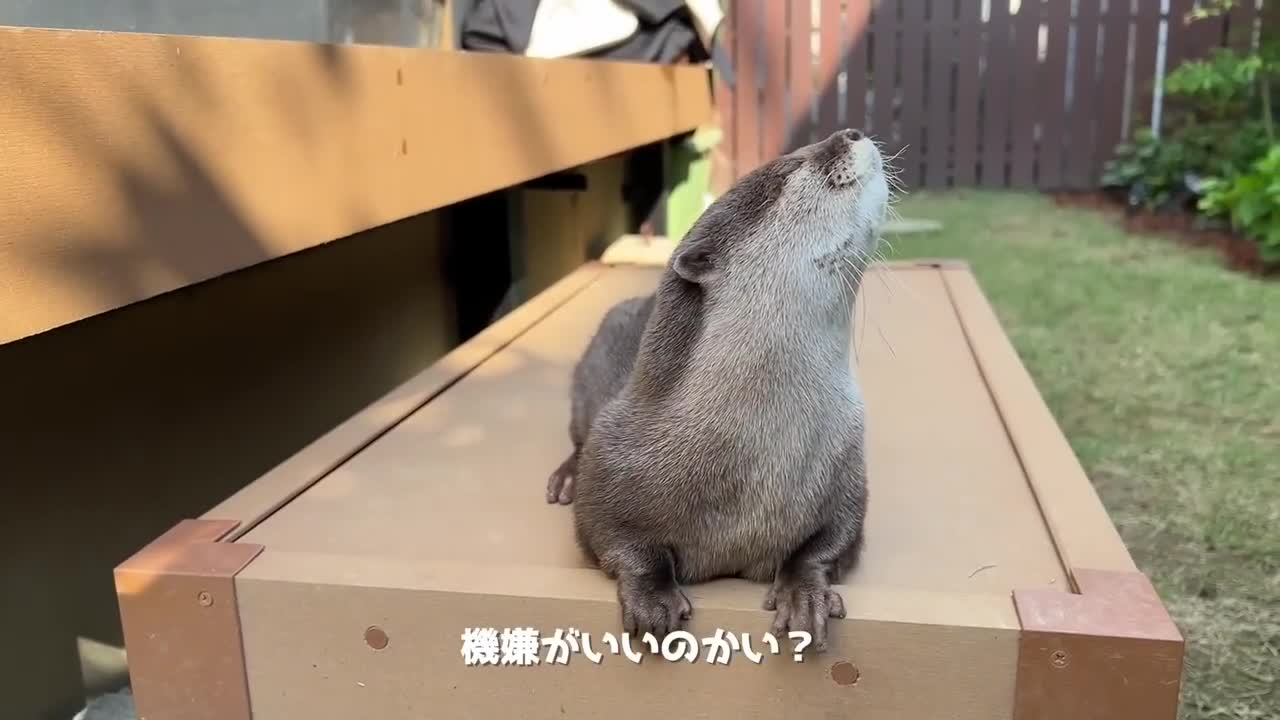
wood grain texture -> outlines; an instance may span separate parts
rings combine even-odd
[[[1100,0],[1080,0],[1076,22],[1076,38],[1072,92],[1072,105],[1069,117],[1069,144],[1067,153],[1066,184],[1072,189],[1086,189],[1094,186],[1093,165],[1096,138],[1095,131],[1098,107],[1097,59]]]
[[[874,38],[873,61],[874,108],[871,132],[882,145],[887,155],[895,154],[900,146],[894,127],[897,63],[898,30],[897,3],[880,3],[873,8],[872,17]],[[894,164],[901,167],[901,158]]]
[[[1102,20],[1103,42],[1100,73],[1099,106],[1093,162],[1090,178],[1094,184],[1100,183],[1104,164],[1114,156],[1114,150],[1125,135],[1125,97],[1122,91],[1126,81],[1129,52],[1130,8],[1128,2],[1111,2]],[[1120,86],[1120,93],[1115,90],[1116,86]]]
[[[331,46],[258,40],[0,28],[0,227],[0,344],[342,237],[693,129],[711,116],[705,69],[579,60],[551,60],[367,46]]]
[[[717,70],[714,74],[715,79],[713,103],[714,111],[723,134],[721,142],[712,150],[712,192],[719,194],[726,192],[736,179],[738,170],[736,166],[737,152],[736,148],[738,123],[737,114],[738,108],[736,94],[741,86],[731,86],[723,74]],[[720,31],[722,46],[729,56],[731,62],[736,68],[736,57],[735,24],[732,20],[732,3],[727,3],[726,21],[722,23]]]
[[[931,189],[944,189],[948,185],[951,146],[954,123],[951,105],[952,83],[955,51],[955,23],[954,19],[955,3],[950,0],[935,0],[929,26],[929,52],[928,103],[925,130],[927,149],[924,184]]]
[[[1194,7],[1196,0],[1169,0],[1169,6],[1165,71],[1167,73],[1175,69],[1186,60],[1195,56],[1196,52],[1194,45],[1196,39],[1191,25],[1188,21],[1188,16]]]
[[[980,141],[979,128],[979,100],[982,93],[980,70],[983,48],[982,37],[981,4],[972,2],[959,2],[958,9],[956,102],[955,121],[955,153],[953,181],[957,187],[971,187],[976,183],[979,159],[978,150]]]
[[[116,568],[115,579],[135,701],[140,718],[189,718],[193,720],[251,720],[251,713],[234,577],[264,549],[257,545],[221,542],[236,523],[218,520],[184,520]]]
[[[1155,74],[1157,57],[1160,11],[1158,7],[1148,3],[1140,3],[1135,16],[1133,65],[1132,66],[1132,81],[1131,120],[1129,129],[1131,133],[1143,126],[1150,127],[1153,111],[1153,98],[1156,79]]]
[[[839,123],[839,85],[838,78],[842,48],[841,26],[842,22],[841,5],[840,0],[822,0],[819,18],[819,39],[817,83],[818,101],[818,125],[814,130],[813,137],[820,137],[833,131]],[[804,4],[808,4],[807,0],[798,0]]]
[[[368,412],[373,421],[395,425],[354,453],[240,538],[280,551],[409,558],[422,563],[466,563],[478,568],[522,563],[535,568],[588,568],[575,545],[566,509],[542,500],[545,478],[569,451],[569,384],[573,366],[607,309],[619,300],[653,290],[662,269],[613,266],[497,351],[484,357],[469,355],[460,377],[416,409]],[[1007,599],[1014,588],[1062,588],[1069,582],[1018,457],[938,269],[901,271],[876,267],[863,286],[865,311],[855,319],[853,343],[871,424],[867,430],[869,473],[878,479],[867,522],[869,542],[851,582],[860,588],[911,588],[932,592],[985,592]]]
[[[734,52],[736,76],[735,109],[735,157],[736,177],[741,177],[757,167],[761,160],[760,130],[761,114],[761,81],[758,55],[762,38],[762,11],[761,0],[734,0],[731,8],[734,31]]]
[[[1014,445],[1062,561],[1066,567],[1129,572],[1135,571],[1136,567],[1088,477],[1011,343],[1003,333],[999,320],[970,272],[943,269],[948,289],[1009,436]]]
[[[290,458],[205,513],[202,517],[234,520],[238,525],[230,537],[234,539],[253,529],[257,524],[317,482],[422,406],[442,390],[511,342],[530,327],[597,279],[603,266],[588,263],[498,320],[368,407],[336,426]]]
[[[901,168],[900,180],[908,190],[920,186],[923,178],[922,172],[925,156],[923,142],[925,118],[924,111],[925,38],[926,33],[924,0],[903,0],[900,43],[902,73],[901,80],[901,108],[899,116],[899,130],[900,146],[903,152],[897,163]]]
[[[1016,720],[1074,720],[1087,717],[1096,720],[1173,720],[1177,718],[1186,644],[1148,579],[1140,573],[1075,568],[1074,579],[1079,592],[1015,591],[1015,601],[1022,626],[1014,716]]]
[[[788,127],[785,137],[785,151],[811,143],[813,127],[810,115],[815,96],[814,87],[814,73],[811,37],[813,24],[809,0],[789,0],[789,38]]]
[[[1041,18],[1042,4],[1039,0],[1022,0],[1014,22],[1012,81],[1010,187],[1017,189],[1030,189],[1035,187],[1034,171],[1036,158],[1035,134],[1037,113],[1036,92],[1039,70],[1037,42]]]
[[[604,635],[622,636],[613,586],[599,571],[507,565],[482,574],[464,565],[407,563],[391,557],[317,555],[267,550],[237,581],[244,626],[246,665],[256,720],[371,718],[410,720],[428,712],[434,717],[504,717],[516,706],[521,717],[595,718],[607,707],[610,719],[643,720],[661,716],[733,720],[779,718],[947,718],[953,720],[1011,720],[1019,631],[1009,598],[846,589],[849,617],[829,623],[831,650],[797,664],[789,651],[794,642],[782,637],[777,655],[762,640],[772,616],[758,607],[762,586],[735,581],[700,586],[692,592],[695,611],[686,629],[696,641],[714,637],[718,629],[748,639],[753,652],[764,654],[757,665],[737,650],[726,664],[707,663],[708,648],[700,645],[694,663],[647,656],[638,664],[610,650]],[[547,664],[547,648],[540,648],[538,667],[466,666],[459,652],[464,628],[532,628],[544,639],[573,628],[588,636],[592,652],[604,654],[596,664],[577,651],[563,664]],[[377,652],[364,643],[364,632],[374,624],[388,636],[387,647]],[[856,684],[841,684],[836,666],[843,663],[857,669]]]
[[[765,51],[765,91],[762,109],[762,161],[766,162],[780,155],[783,151],[787,109],[789,98],[787,94],[787,42],[788,38],[787,15],[787,3],[781,0],[772,0],[765,3],[764,27],[769,29],[762,35]]]
[[[871,9],[870,0],[848,0],[846,4],[843,29],[844,45],[844,61],[848,80],[846,102],[846,126],[864,131],[869,127],[867,115],[867,93],[870,82],[868,76],[870,39],[869,26]]]
[[[1037,184],[1041,189],[1055,190],[1062,187],[1064,166],[1067,62],[1070,25],[1070,3],[1048,2],[1046,9],[1047,43],[1044,62],[1040,66],[1040,75],[1037,91],[1037,116],[1041,125],[1042,133],[1037,150],[1038,158]]]
[[[980,184],[987,188],[1002,188],[1006,186],[1011,105],[1010,100],[1011,66],[1013,59],[1011,43],[1011,21],[1008,4],[1004,2],[992,2],[990,9],[990,17],[986,29],[986,64],[983,79],[984,100],[981,173]]]
[[[1248,0],[1238,3],[1231,9],[1227,18],[1227,45],[1240,51],[1246,51],[1253,47],[1253,37],[1258,16],[1257,7],[1254,0]]]

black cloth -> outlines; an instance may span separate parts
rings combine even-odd
[[[694,62],[703,62],[710,56],[699,37],[692,19],[682,0],[618,0],[635,14],[639,22],[638,30],[623,42],[586,54],[592,58],[669,64],[681,58]],[[523,54],[528,49],[534,18],[541,0],[476,0],[463,21],[461,43],[464,49],[469,50]]]

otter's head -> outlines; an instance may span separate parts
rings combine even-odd
[[[884,159],[876,145],[857,130],[845,129],[765,164],[743,177],[706,210],[675,251],[669,267],[684,282],[698,284],[709,298],[725,295],[751,295],[766,301],[788,298],[806,301],[828,297],[843,304],[851,303],[857,284],[876,251],[890,196]]]

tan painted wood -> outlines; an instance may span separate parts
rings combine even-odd
[[[639,664],[609,652],[605,633],[621,634],[612,587],[597,571],[511,565],[488,566],[485,573],[470,565],[405,562],[383,557],[311,555],[267,550],[236,579],[245,643],[246,666],[255,720],[421,717],[589,717],[646,718],[659,717],[748,718],[806,717],[951,718],[958,720],[1003,720],[1011,717],[1019,631],[1007,597],[865,590],[849,591],[850,616],[831,625],[832,651],[797,664],[788,651],[794,643],[784,637],[775,656],[762,641],[771,616],[738,593],[695,593],[696,612],[687,630],[700,642],[720,630],[749,638],[753,650],[767,653],[757,665],[737,651],[726,665],[708,663],[705,645],[692,663],[649,657]],[[567,664],[547,664],[545,647],[538,667],[466,666],[460,651],[465,628],[533,628],[544,638],[574,628],[589,635],[593,651],[606,653],[597,665],[576,653]],[[371,626],[387,636],[386,647],[377,651],[364,641]]]
[[[611,267],[595,281],[366,448],[352,456],[243,537],[277,550],[408,558],[423,562],[524,563],[541,567],[588,567],[573,541],[568,508],[543,503],[544,480],[569,451],[569,380],[572,368],[606,310],[619,299],[652,291],[660,274],[655,268]],[[1067,580],[937,270],[873,273],[865,284],[866,313],[859,313],[855,340],[869,411],[869,458],[872,489],[867,548],[853,586],[952,592],[988,592],[1008,597],[1013,588],[1063,588]]]
[[[303,450],[206,512],[202,517],[233,520],[240,524],[231,537],[238,537],[344,462],[431,399],[442,389],[506,346],[515,338],[596,279],[600,268],[588,263],[453,350],[379,400],[315,440]]]
[[[1019,458],[1058,551],[1067,569],[1086,568],[1092,570],[1135,571],[1136,566],[1091,482],[1000,325],[998,318],[971,273],[966,270],[945,269],[946,286],[955,304],[965,331]]]
[[[695,128],[711,114],[705,69],[571,59],[542,60],[499,55],[367,46],[333,46],[275,41],[11,28],[0,28],[0,299],[0,344],[203,280]]]

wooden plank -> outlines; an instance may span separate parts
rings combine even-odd
[[[229,537],[234,539],[253,529],[258,523],[307,489],[425,404],[442,390],[511,343],[514,339],[596,280],[605,266],[590,262],[524,303],[374,403],[320,437],[299,452],[205,513],[202,517],[232,520],[239,525]]]
[[[847,0],[844,22],[845,54],[845,64],[847,79],[846,126],[865,131],[869,125],[867,117],[867,101],[869,54],[870,43],[869,24],[871,9],[871,0]]]
[[[1227,30],[1228,46],[1245,53],[1253,47],[1253,37],[1257,19],[1257,11],[1256,0],[1242,0],[1231,9],[1227,17]]]
[[[811,9],[809,0],[791,0],[788,4],[790,9],[789,22],[789,114],[785,145],[786,151],[809,144],[813,140],[811,114],[811,109],[815,98],[813,58],[811,41],[812,25]]]
[[[717,194],[721,194],[729,189],[738,177],[736,164],[737,122],[736,114],[737,104],[736,94],[737,88],[730,85],[722,74],[716,70],[714,97],[715,110],[722,133],[722,140],[713,150],[712,191]],[[721,41],[730,58],[730,62],[736,65],[734,57],[735,39],[735,16],[728,11],[721,30],[722,37]]]
[[[874,86],[873,103],[873,121],[870,131],[882,145],[886,158],[897,153],[900,145],[894,130],[898,38],[897,3],[880,3],[874,7],[872,15],[874,48],[873,67]],[[900,158],[892,164],[901,167]]]
[[[967,187],[976,184],[979,156],[979,101],[982,91],[981,81],[979,72],[983,46],[982,40],[981,3],[960,2],[958,6],[956,103],[955,122],[955,156],[953,182],[956,187]]]
[[[1010,74],[1013,57],[1011,42],[1011,25],[1008,3],[991,2],[986,41],[986,71],[983,77],[984,98],[981,185],[990,188],[1001,188],[1006,186],[1006,164],[1008,160],[1008,150],[1010,110]]]
[[[252,265],[693,129],[711,117],[705,70],[573,59],[555,60],[371,46],[334,46],[278,41],[10,28],[0,29],[0,228],[0,343],[9,342]]]
[[[1140,718],[1171,720],[1177,717],[1184,666],[1185,642],[1149,580],[1140,573],[1076,569],[1073,576],[1080,593],[1053,591],[1015,591],[1015,602],[1022,625],[1014,715],[1015,720],[1075,720],[1086,717],[1096,720],[1129,720]]]
[[[384,556],[331,556],[268,550],[237,578],[249,687],[255,715],[264,718],[372,718],[407,720],[429,707],[432,717],[503,717],[519,706],[521,717],[599,718],[601,707],[618,720],[697,717],[712,720],[788,717],[891,718],[947,718],[951,720],[1012,720],[1020,629],[1009,597],[843,589],[849,617],[829,622],[831,648],[826,655],[794,662],[791,641],[781,637],[778,655],[762,642],[772,615],[758,608],[763,586],[732,582],[697,586],[688,632],[697,640],[714,637],[718,629],[748,639],[759,665],[735,650],[726,664],[706,662],[709,648],[700,645],[694,663],[647,656],[638,665],[605,643],[605,633],[621,636],[615,589],[599,571],[506,565],[485,573],[463,566],[422,565]],[[546,648],[539,648],[540,668],[467,666],[459,653],[464,628],[532,627],[542,639],[573,627],[589,638],[591,651],[603,655],[596,664],[580,652],[548,668]],[[369,627],[377,627],[388,640],[384,650],[373,650],[364,639]],[[637,637],[630,646],[645,652]]]
[[[1168,28],[1167,37],[1165,72],[1170,72],[1178,67],[1186,60],[1195,56],[1195,49],[1193,45],[1195,38],[1190,25],[1187,21],[1188,13],[1193,9],[1195,0],[1169,0]]]
[[[920,185],[923,179],[922,172],[924,157],[923,137],[924,113],[924,82],[925,64],[924,49],[926,33],[925,26],[925,0],[901,0],[903,17],[900,37],[902,63],[901,86],[902,99],[899,119],[900,141],[903,153],[898,162],[902,170],[900,178],[904,186],[909,189]]]
[[[787,4],[779,0],[774,0],[765,3],[764,31],[762,36],[765,50],[765,91],[762,109],[762,162],[768,162],[781,154],[783,150],[788,98],[787,93]]]
[[[254,560],[263,548],[256,545],[221,542],[235,523],[216,520],[184,520],[116,568],[114,573],[123,633],[126,639],[132,683],[140,718],[179,717],[195,720],[252,720],[240,625],[234,576]]]
[[[1226,35],[1226,15],[1217,15],[1211,17],[1196,19],[1187,25],[1185,38],[1187,43],[1182,47],[1183,59],[1207,59],[1213,50],[1224,46]]]
[[[1100,183],[1104,164],[1114,156],[1115,149],[1125,135],[1124,121],[1125,105],[1125,82],[1128,66],[1130,20],[1130,3],[1111,0],[1103,21],[1103,42],[1100,77],[1105,80],[1099,84],[1100,106],[1097,116],[1096,143],[1092,169],[1090,177],[1094,184]]]
[[[957,269],[942,269],[947,286],[976,357],[1021,461],[1062,561],[1066,567],[1126,572],[1134,572],[1137,568],[1078,459],[1037,389],[1034,381],[1005,334],[997,316],[971,272]]]
[[[759,76],[758,58],[761,30],[761,0],[735,0],[732,9],[737,12],[734,21],[735,43],[735,64],[737,85],[735,114],[736,130],[735,146],[737,175],[741,177],[759,165],[761,156],[760,135],[760,94],[761,80]]]
[[[1161,15],[1159,5],[1154,3],[1139,3],[1135,17],[1133,75],[1133,97],[1129,133],[1144,125],[1149,127],[1153,114],[1154,91],[1156,84],[1156,68]]]
[[[1037,103],[1039,120],[1042,130],[1038,148],[1038,188],[1045,190],[1055,190],[1062,187],[1064,166],[1067,62],[1070,25],[1070,3],[1060,2],[1048,2],[1046,9],[1047,43],[1045,59],[1040,68],[1040,77]]]
[[[1067,151],[1066,185],[1073,189],[1086,189],[1094,186],[1092,174],[1095,139],[1094,129],[1096,121],[1098,84],[1096,79],[1099,18],[1099,0],[1080,0],[1076,22],[1076,38],[1072,92],[1072,105],[1068,123],[1069,144]]]
[[[948,185],[950,152],[954,122],[951,105],[952,80],[955,52],[955,0],[935,0],[930,20],[929,35],[930,58],[927,121],[925,128],[927,135],[927,148],[925,186],[931,188],[944,188]]]
[[[818,86],[820,94],[818,113],[818,123],[814,133],[815,139],[824,137],[837,130],[839,122],[839,95],[838,78],[842,48],[841,35],[841,0],[823,0],[820,11],[819,30]]]
[[[1010,181],[1011,188],[1028,189],[1035,187],[1034,171],[1036,158],[1035,135],[1037,110],[1035,100],[1039,72],[1038,51],[1038,38],[1042,12],[1042,3],[1038,0],[1022,0],[1014,22],[1014,31],[1012,95],[1010,127],[1011,140]]]

